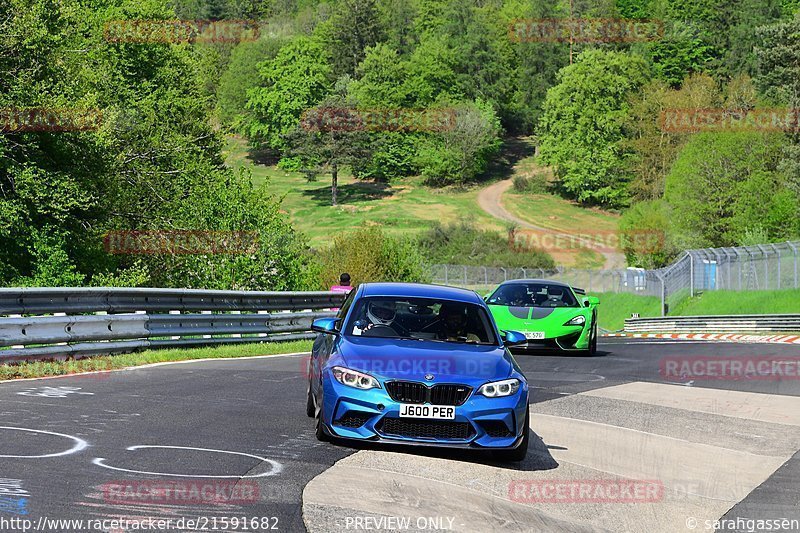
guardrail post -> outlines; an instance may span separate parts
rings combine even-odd
[[[690,268],[690,297],[694,297],[694,256],[690,253],[692,252],[688,252],[689,256]]]

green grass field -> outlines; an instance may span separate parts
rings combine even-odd
[[[779,291],[709,291],[694,297],[682,300],[670,310],[670,315],[679,316],[758,314],[779,314],[800,313],[800,290],[781,290]],[[641,317],[660,316],[660,298],[652,296],[640,296],[624,293],[592,293],[600,298],[601,304],[599,308],[599,326],[609,330],[620,330],[624,325],[625,318],[629,318],[632,313],[639,313]]]
[[[483,185],[464,188],[433,188],[422,185],[420,177],[413,177],[388,185],[360,181],[345,173],[339,173],[339,207],[330,206],[330,175],[319,175],[318,181],[308,182],[302,173],[287,172],[272,166],[255,164],[247,157],[247,145],[242,139],[231,138],[226,151],[227,163],[231,168],[250,168],[253,183],[257,185],[268,183],[268,190],[273,194],[283,198],[282,207],[289,215],[294,226],[308,236],[312,245],[322,245],[330,240],[331,235],[363,225],[379,225],[388,232],[394,234],[416,234],[427,229],[435,222],[447,223],[465,219],[484,229],[505,231],[505,224],[480,210],[476,200],[478,192]]]
[[[781,314],[800,313],[800,289],[793,290],[757,291],[708,291],[689,299],[684,300],[671,309],[670,314],[687,316],[698,315],[726,315],[749,314]]]
[[[572,202],[551,194],[539,194],[519,193],[512,190],[503,195],[503,205],[510,212],[519,218],[541,227],[567,233],[614,232],[618,230],[619,217],[615,214],[599,210],[583,208]]]
[[[156,363],[199,359],[222,358],[237,358],[311,351],[312,341],[308,341],[298,341],[217,346],[185,349],[173,349],[149,350],[111,356],[100,356],[73,361],[57,362],[33,362],[14,365],[0,365],[0,381],[6,380],[65,375],[97,371],[107,371]]]

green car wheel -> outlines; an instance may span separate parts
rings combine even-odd
[[[500,331],[519,331],[527,337],[527,343],[518,347],[526,350],[548,349],[590,356],[596,354],[598,331],[596,320],[599,301],[596,297],[587,296],[584,291],[556,281],[531,279],[506,281],[484,297]]]

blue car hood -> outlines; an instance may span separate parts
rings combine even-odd
[[[380,379],[402,379],[418,381],[426,381],[426,375],[433,375],[435,379],[427,381],[472,384],[481,384],[487,381],[507,378],[515,368],[504,347],[448,343],[444,342],[372,338],[342,337],[339,344],[339,354],[345,366],[368,373]]]

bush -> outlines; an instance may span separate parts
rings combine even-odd
[[[518,268],[554,268],[555,264],[552,258],[546,252],[537,250],[520,252],[509,246],[509,239],[498,232],[478,229],[469,223],[463,221],[448,225],[436,225],[419,238],[419,248],[431,264],[455,264]]]
[[[433,184],[449,184],[469,182],[485,171],[490,161],[498,152],[502,143],[501,138],[502,129],[499,119],[489,103],[479,100],[474,103],[465,103],[455,106],[452,127],[444,130],[441,134],[431,135],[421,143],[416,163],[427,182]]]
[[[341,272],[348,272],[351,276],[354,286],[364,282],[390,281],[399,282],[426,282],[428,278],[422,256],[412,242],[408,239],[390,236],[378,227],[361,227],[351,232],[340,233],[334,237],[331,246],[320,251],[319,255],[321,284],[324,289],[338,283]]]
[[[535,194],[543,194],[549,192],[549,184],[546,174],[540,172],[530,176],[515,176],[513,179],[513,189],[517,192]]]

